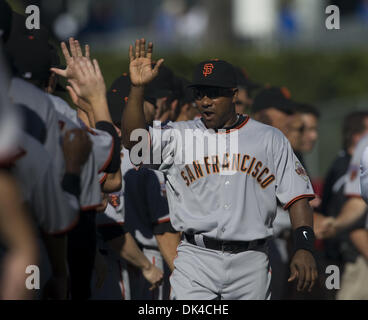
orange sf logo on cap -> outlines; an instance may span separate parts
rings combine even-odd
[[[203,70],[203,74],[205,77],[210,74],[211,74],[214,67],[212,63],[208,63],[204,65]]]

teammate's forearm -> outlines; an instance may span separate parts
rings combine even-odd
[[[148,269],[151,264],[150,262],[140,249],[136,243],[134,239],[128,231],[125,235],[114,239],[109,242],[110,247],[120,256],[132,264],[140,269]]]
[[[177,248],[180,242],[181,238],[181,234],[178,232],[179,233],[175,233],[165,232],[167,233],[156,235],[155,235],[160,251],[165,261],[169,267],[171,271],[171,273],[174,269],[174,260],[177,255]]]
[[[130,136],[133,130],[141,128],[142,129],[146,129],[146,125],[143,107],[144,99],[144,86],[131,86],[131,88],[128,99],[127,105],[124,111],[123,111],[121,124],[122,140],[124,147],[130,150],[138,141],[131,141]]]
[[[106,121],[112,123],[112,121],[111,116],[109,112],[108,107],[106,96],[102,96],[95,99],[91,100],[91,105],[93,112],[93,116],[95,124],[96,123],[100,121]]]
[[[353,197],[348,199],[348,200],[344,205],[335,221],[335,227],[337,232],[340,232],[354,224],[364,213],[367,207],[367,206],[363,199],[357,197]]]

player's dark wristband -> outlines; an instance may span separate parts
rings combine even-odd
[[[120,167],[121,163],[120,151],[121,149],[121,142],[119,137],[113,125],[110,123],[106,121],[100,121],[96,123],[96,129],[101,130],[107,132],[112,136],[113,142],[113,151],[111,160],[109,164],[105,169],[104,172],[107,173],[114,173],[118,171]]]
[[[170,221],[167,221],[167,222],[156,224],[153,227],[153,233],[154,235],[158,235],[166,233],[166,232],[171,233],[175,233],[177,232],[173,227]]]
[[[315,240],[315,236],[314,232],[312,228],[308,226],[303,226],[294,230],[294,245],[295,251],[302,249],[309,251],[313,254],[315,249],[314,246]]]
[[[80,176],[74,174],[68,173],[66,173],[63,178],[62,183],[62,189],[67,192],[74,195],[79,199],[80,194],[81,190],[80,185]]]

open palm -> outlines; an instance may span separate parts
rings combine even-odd
[[[142,86],[147,84],[151,82],[158,74],[159,68],[164,60],[162,59],[159,60],[153,68],[152,65],[152,60],[153,44],[150,42],[146,51],[144,39],[140,39],[135,41],[135,51],[134,53],[132,44],[129,48],[130,67],[129,65],[130,77],[131,83],[136,86]]]

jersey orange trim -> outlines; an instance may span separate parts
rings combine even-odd
[[[112,159],[114,148],[114,139],[112,139],[112,143],[109,155],[106,161],[102,166],[100,170],[97,172],[99,173],[103,172],[108,166],[110,163]]]
[[[227,129],[226,132],[217,132],[217,134],[227,134],[232,132],[233,131],[238,130],[247,124],[250,118],[248,115],[245,115],[246,117],[243,122],[242,122],[237,126],[236,127],[231,129]]]
[[[60,235],[68,232],[74,228],[77,224],[79,222],[80,216],[81,215],[77,214],[77,218],[67,227],[64,229],[54,232],[45,232],[46,234],[51,235]]]
[[[163,218],[165,219],[161,219],[157,221],[157,224],[160,224],[165,223],[170,221],[170,218]]]
[[[4,168],[3,169],[12,167],[15,163],[18,160],[26,155],[28,153],[23,148],[19,147],[16,153],[13,155],[5,159],[0,162],[0,168]]]
[[[285,210],[287,210],[292,204],[301,199],[305,198],[309,198],[314,199],[315,197],[315,195],[309,194],[305,194],[298,196],[288,202],[283,208]]]
[[[99,181],[100,184],[102,184],[106,181],[107,177],[107,175],[109,174],[105,173],[104,174]]]
[[[349,198],[361,198],[362,200],[362,196],[359,194],[346,194],[345,196]]]

